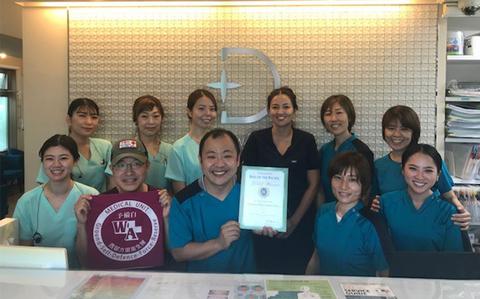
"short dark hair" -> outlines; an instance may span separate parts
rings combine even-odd
[[[190,94],[187,101],[187,107],[189,111],[192,111],[194,106],[198,100],[204,96],[210,99],[214,105],[215,111],[219,111],[218,110],[217,102],[213,94],[209,91],[205,89],[197,89]],[[188,116],[189,118],[190,120],[190,116]]]
[[[68,150],[73,157],[74,161],[77,161],[80,157],[77,144],[73,138],[67,135],[64,135],[56,134],[46,140],[43,144],[39,151],[39,155],[42,162],[46,151],[51,147],[60,146]]]
[[[338,174],[343,174],[350,169],[355,171],[357,178],[361,185],[361,199],[366,205],[369,199],[368,197],[370,193],[371,184],[372,180],[372,171],[370,165],[366,159],[363,155],[357,152],[350,151],[346,152],[340,153],[333,158],[329,164],[328,173],[329,180],[331,181],[333,177]]]
[[[356,117],[355,109],[353,104],[351,100],[347,96],[340,94],[337,95],[333,95],[327,98],[323,103],[321,107],[321,120],[323,125],[325,126],[324,115],[327,111],[327,110],[332,108],[334,104],[338,103],[345,111],[347,115],[348,119],[348,130],[350,133],[355,123]]]
[[[206,140],[211,137],[212,139],[216,139],[220,137],[227,136],[231,139],[235,147],[238,156],[240,153],[240,143],[238,139],[234,133],[228,130],[221,128],[215,128],[205,134],[202,138],[200,142],[199,149],[199,156],[201,156]]]
[[[437,169],[437,173],[440,173],[442,168],[442,158],[438,152],[433,146],[426,144],[413,144],[408,147],[402,155],[402,169],[405,167],[410,157],[417,153],[421,153],[426,155],[432,158]]]
[[[298,104],[297,106],[296,96],[292,89],[287,86],[283,86],[272,91],[267,98],[267,109],[270,109],[271,102],[275,96],[282,94],[287,96],[290,100],[293,107],[295,111],[298,110]]]
[[[412,132],[412,139],[410,144],[417,144],[419,140],[421,131],[421,126],[419,118],[416,112],[411,108],[407,106],[402,105],[398,105],[389,108],[384,114],[382,120],[382,136],[385,141],[385,130],[392,122],[399,121],[402,126],[411,130]]]
[[[160,101],[157,97],[150,95],[143,95],[135,100],[134,104],[132,108],[132,112],[133,122],[137,123],[138,116],[143,112],[147,111],[151,111],[156,107],[159,111],[163,119],[164,115],[164,110],[162,105]]]
[[[84,107],[88,109],[89,110],[94,111],[98,116],[99,114],[99,108],[97,104],[92,99],[86,98],[75,98],[69,105],[67,113],[71,118],[75,112],[80,108]]]

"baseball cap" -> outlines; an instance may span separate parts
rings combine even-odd
[[[148,155],[146,150],[142,142],[136,139],[123,139],[116,142],[113,146],[111,156],[111,161],[112,165],[116,164],[122,159],[128,157],[134,158],[144,163],[148,160]]]

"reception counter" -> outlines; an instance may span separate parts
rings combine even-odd
[[[309,276],[257,275],[245,274],[241,275],[219,274],[194,274],[159,272],[128,271],[118,272],[86,271],[42,270],[0,268],[0,298],[14,299],[19,298],[129,298],[169,298],[182,299],[197,298],[201,299],[212,298],[295,298],[279,296],[268,287],[278,285],[286,286],[303,285],[310,286],[311,291],[315,289],[317,283],[327,287],[321,298],[346,298],[342,286],[349,284],[372,285],[382,285],[390,289],[397,298],[431,299],[448,298],[480,298],[480,280],[439,280],[417,279],[343,277]],[[247,289],[253,286],[261,290],[256,295],[242,297],[239,289]],[[309,288],[302,286],[296,298],[320,298],[315,295],[307,295]],[[267,292],[261,293],[262,288],[267,288]]]

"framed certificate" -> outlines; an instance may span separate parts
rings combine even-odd
[[[288,168],[242,166],[242,173],[239,216],[239,221],[241,229],[256,229],[260,230],[265,226],[270,227],[280,232],[286,232],[287,228],[287,210],[288,188]]]

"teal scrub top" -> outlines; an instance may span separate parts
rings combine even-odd
[[[169,156],[172,151],[172,145],[168,143],[162,142],[161,141],[159,150],[156,156],[151,156],[150,153],[148,158],[149,162],[149,169],[145,183],[160,189],[165,189],[170,186],[165,174],[167,166],[167,161]]]
[[[220,233],[222,225],[231,220],[238,221],[239,213],[240,191],[240,184],[235,184],[228,195],[223,201],[218,199],[207,192],[201,186],[198,180],[176,194],[172,202],[169,220],[169,245],[171,249],[181,248],[191,242],[203,243],[218,237]],[[199,260],[187,261],[187,272],[245,273],[255,273],[255,265],[252,234],[251,230],[243,230],[242,228],[239,238],[232,243],[228,249],[222,250],[207,258]]]
[[[389,238],[389,236],[380,236],[379,232],[387,232],[385,230],[375,228],[378,222],[367,217],[380,217],[377,215],[363,213],[364,206],[360,201],[352,208],[338,221],[336,215],[336,202],[331,202],[321,205],[316,217],[313,237],[319,258],[320,270],[321,275],[371,276],[376,276],[376,271],[383,271],[389,268],[385,257],[384,250],[381,243],[381,239]]]
[[[375,171],[374,164],[374,157],[373,153],[368,146],[359,139],[352,132],[352,136],[346,140],[335,150],[335,139],[321,146],[319,151],[320,165],[320,175],[323,193],[324,194],[325,202],[334,202],[336,201],[331,188],[331,181],[328,176],[328,171],[330,163],[337,154],[351,151],[360,153],[365,157],[371,168],[372,178],[371,190],[370,195],[370,199],[374,197],[378,193],[376,183],[374,171]]]
[[[110,163],[112,146],[110,142],[106,140],[97,138],[90,138],[90,149],[91,155],[89,160],[80,154],[79,160],[77,162],[72,171],[73,180],[94,188],[101,192],[106,191],[106,174],[109,174],[109,167]],[[42,184],[48,182],[48,177],[45,173],[42,165],[41,165],[35,182]]]
[[[381,196],[380,201],[381,206],[380,211],[386,218],[391,233],[394,246],[396,250],[403,251],[463,251],[460,227],[455,225],[450,218],[456,211],[454,206],[440,198],[439,194],[435,192],[427,198],[419,209],[416,209],[406,189],[403,190],[390,192]]]
[[[98,195],[98,190],[83,184],[76,182],[59,210],[55,211],[45,196],[43,189],[44,185],[38,186],[22,195],[18,201],[13,215],[19,222],[19,234],[20,240],[31,240],[36,231],[41,234],[42,238],[41,242],[33,245],[39,246],[52,247],[62,247],[67,249],[68,259],[70,268],[78,268],[79,264],[77,258],[75,247],[75,240],[77,229],[77,220],[75,215],[74,206],[80,195],[85,194]]]
[[[202,176],[202,172],[199,159],[199,144],[195,141],[188,134],[178,140],[173,144],[173,148],[168,158],[167,167],[165,177],[173,181],[184,182],[187,186]]]

